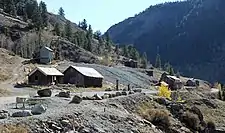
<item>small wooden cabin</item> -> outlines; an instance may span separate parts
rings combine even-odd
[[[40,63],[45,64],[51,64],[51,63],[53,59],[53,50],[48,47],[45,46],[41,48],[40,51]]]
[[[63,74],[55,68],[38,67],[37,66],[34,70],[29,73],[28,78],[28,84],[35,85],[50,85],[54,83],[56,84],[59,83],[63,83]]]
[[[184,85],[180,79],[175,76],[172,76],[165,73],[163,73],[161,77],[160,82],[163,81],[165,82],[170,86],[168,87],[172,90],[177,90],[183,88]]]
[[[125,60],[124,64],[126,67],[137,68],[138,66],[138,62],[134,60],[131,59],[126,61]]]
[[[75,84],[76,86],[83,87],[102,87],[103,78],[104,78],[99,72],[92,68],[84,67],[71,66],[65,70],[64,73],[64,83],[69,84]]]

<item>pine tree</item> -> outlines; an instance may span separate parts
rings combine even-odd
[[[84,30],[87,30],[87,26],[88,27],[86,19],[84,19],[80,24],[80,28]]]
[[[91,53],[92,51],[92,43],[93,31],[91,27],[91,25],[89,25],[87,33],[87,41],[86,50],[90,51]]]
[[[65,32],[64,30],[65,34],[65,37],[69,40],[71,40],[72,34],[71,22],[68,20],[67,20],[64,28]]]
[[[106,38],[106,47],[108,50],[108,52],[111,52],[111,48],[112,42],[110,38],[108,31],[106,34],[105,40]]]
[[[169,62],[168,62],[164,64],[164,69],[167,73],[168,71],[169,73],[170,69],[171,66]]]
[[[174,70],[172,66],[170,66],[169,72],[170,73],[168,74],[173,76],[174,74]]]
[[[14,0],[2,0],[2,5],[4,12],[8,13],[14,16],[18,15],[15,13],[17,12],[16,7]]]
[[[160,55],[158,53],[156,57],[155,67],[161,69],[161,62]]]
[[[54,31],[53,29],[55,35],[60,36],[61,31],[60,33],[60,27],[59,23],[56,23],[54,27]]]
[[[129,56],[128,51],[128,46],[126,44],[123,48],[123,56],[128,57]]]
[[[88,35],[92,40],[93,36],[93,31],[91,25],[88,26],[88,30],[87,33]]]
[[[148,65],[147,59],[147,55],[145,51],[142,56],[142,60],[143,68],[147,68],[147,63]]]
[[[130,52],[129,50],[130,55],[130,59],[131,58],[135,60],[138,60],[139,58],[139,54],[137,50],[133,47],[130,47]]]
[[[46,27],[47,27],[48,23],[48,17],[47,13],[48,13],[46,4],[44,3],[46,2],[41,1],[39,5],[40,10],[41,14],[41,17],[43,22],[43,26]]]
[[[101,31],[97,30],[94,34],[94,38],[98,40],[100,40],[101,35]]]
[[[62,17],[65,17],[64,9],[61,7],[60,8],[58,14],[59,15]]]

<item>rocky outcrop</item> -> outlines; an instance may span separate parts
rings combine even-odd
[[[31,113],[34,115],[39,115],[46,112],[47,108],[40,104],[36,104],[38,105],[35,105],[32,109]]]
[[[82,102],[82,97],[77,95],[75,95],[70,103],[73,103],[78,104]]]
[[[19,111],[12,114],[12,117],[23,117],[32,116],[32,115],[31,111],[27,110],[22,110],[24,111]]]
[[[38,90],[37,93],[40,97],[51,97],[52,93],[51,89],[47,89],[49,88],[46,89]]]

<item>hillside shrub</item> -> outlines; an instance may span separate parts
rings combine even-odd
[[[161,109],[148,109],[150,110],[146,111],[146,115],[145,113],[143,117],[147,120],[149,121],[156,126],[157,126],[162,129],[168,129],[170,126],[171,125],[169,116],[169,112],[167,110]]]
[[[187,112],[185,113],[184,113],[181,120],[185,125],[191,129],[196,131],[197,129],[198,131],[200,121],[199,120],[198,116],[192,113],[188,112]]]

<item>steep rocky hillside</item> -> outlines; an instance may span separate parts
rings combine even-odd
[[[222,74],[225,68],[223,63],[225,54],[224,50],[225,12],[224,10],[225,0],[190,0],[186,1],[161,4],[154,6],[150,6],[149,8],[135,16],[127,19],[113,26],[107,31],[115,43],[126,44],[134,44],[135,47],[142,52],[147,52],[148,57],[154,64],[156,57],[156,55],[159,54],[163,63],[169,62],[179,71],[188,76],[193,76],[212,81],[225,81],[223,74]]]

